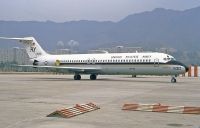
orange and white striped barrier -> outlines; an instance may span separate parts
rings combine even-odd
[[[191,66],[190,64],[188,72],[182,75],[182,76],[195,77],[199,77],[200,75],[200,69],[198,65]]]
[[[123,108],[121,109],[123,110],[138,111],[156,112],[172,113],[190,114],[200,114],[200,107],[194,107],[178,106],[173,106],[163,105],[159,103],[155,104],[124,104]]]
[[[101,108],[96,105],[92,103],[87,103],[89,104],[80,104],[82,105],[76,104],[75,106],[67,108],[57,110],[54,112],[46,116],[49,117],[56,117],[60,116],[64,118],[69,118],[82,114],[93,111]]]

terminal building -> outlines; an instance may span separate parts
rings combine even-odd
[[[69,49],[56,49],[54,53],[52,54],[58,54],[56,55],[65,54],[71,54],[73,52]]]
[[[25,49],[23,48],[15,47],[11,49],[0,49],[0,63],[12,63],[22,65],[29,64],[29,58],[27,53]]]
[[[143,52],[144,51],[142,47],[131,47],[119,46],[115,46],[117,47],[105,48],[100,48],[96,50],[89,50],[88,53],[96,53],[97,51],[97,53],[101,51],[111,53],[128,53]]]
[[[26,51],[26,49],[17,47],[12,47],[14,48],[6,49],[0,49],[0,63],[10,63],[14,64],[25,65],[30,64],[29,57]],[[56,49],[55,52],[50,53],[52,54],[72,54],[72,51],[69,49]]]

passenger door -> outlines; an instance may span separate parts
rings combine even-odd
[[[154,60],[154,67],[159,67],[159,59],[157,58],[155,59]]]

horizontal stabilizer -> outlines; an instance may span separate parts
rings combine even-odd
[[[28,41],[32,41],[34,40],[30,37],[20,38],[12,38],[4,37],[0,37],[0,39],[13,40],[17,40]]]

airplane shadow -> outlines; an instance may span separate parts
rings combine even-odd
[[[74,82],[79,82],[84,81],[84,82],[88,81],[93,82],[122,82],[137,83],[159,83],[172,84],[174,84],[170,82],[170,77],[168,81],[162,81],[157,79],[157,77],[154,81],[152,77],[152,80],[145,80],[146,77],[138,77],[135,79],[136,78],[126,77],[122,77],[119,79],[113,78],[100,78],[96,80],[84,79],[79,80],[75,80],[72,78],[54,78],[50,77],[52,78],[42,77],[40,78],[36,77],[38,78],[34,78],[26,80],[24,81],[53,81],[51,82],[56,81],[62,81],[71,82],[69,81]],[[129,79],[121,79],[122,78],[131,78]],[[177,82],[180,83],[182,82]]]
[[[145,77],[141,77],[141,78],[141,80],[139,80],[137,79],[137,80],[133,78],[133,80],[127,80],[123,79],[125,80],[120,79],[116,80],[118,79],[97,79],[100,81],[104,81],[113,82],[111,81],[116,82],[124,82],[137,83],[170,83],[170,80],[169,82],[167,81],[162,81],[154,80],[150,81],[148,80],[144,80]],[[139,78],[140,79],[139,77],[136,78]]]

